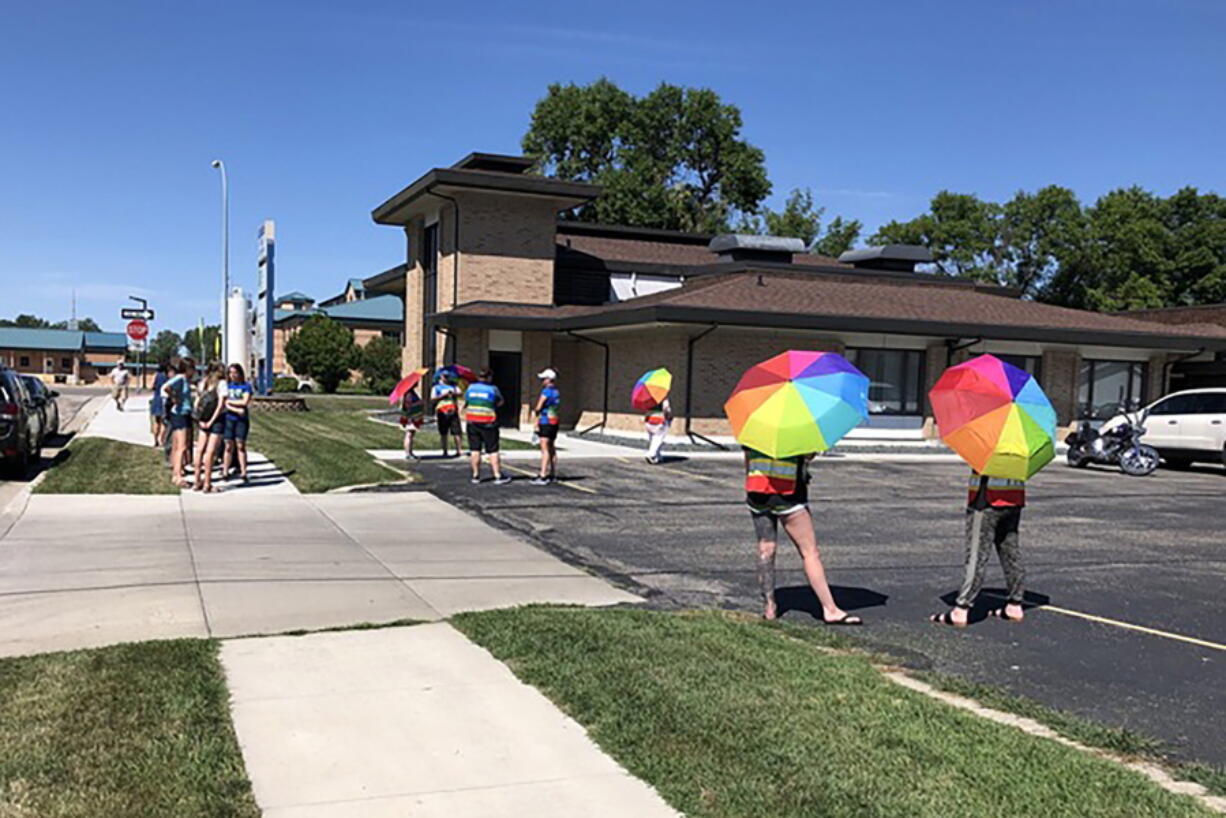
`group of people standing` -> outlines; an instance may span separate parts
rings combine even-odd
[[[464,456],[464,437],[467,437],[471,468],[471,483],[481,483],[481,456],[487,454],[495,485],[505,485],[512,480],[502,472],[500,433],[497,410],[505,404],[504,396],[493,382],[493,372],[487,368],[478,373],[476,381],[464,388],[459,374],[443,369],[429,392],[429,400],[433,407],[443,457],[451,457],[450,440],[455,439],[455,458]],[[557,456],[556,441],[558,435],[561,394],[557,385],[558,374],[552,367],[537,373],[542,387],[531,412],[536,418],[533,437],[541,452],[539,473],[530,481],[533,485],[549,485],[556,481]],[[415,436],[425,422],[426,403],[415,387],[402,397],[400,423],[405,430],[404,443],[406,458],[417,459],[414,449]]]
[[[208,493],[215,492],[214,473],[220,449],[222,453],[220,480],[238,479],[244,484],[249,482],[246,444],[250,427],[250,406],[254,391],[241,365],[235,363],[226,368],[214,361],[200,374],[193,358],[185,357],[159,364],[149,408],[153,445],[166,451],[173,485]],[[192,481],[185,476],[191,471]]]

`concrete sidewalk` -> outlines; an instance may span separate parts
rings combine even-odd
[[[148,447],[153,443],[149,426],[148,395],[129,397],[122,412],[117,409],[113,401],[108,399],[85,429],[80,433],[79,437],[102,437]],[[232,495],[236,492],[243,494],[280,495],[297,495],[298,491],[273,462],[259,452],[248,450],[248,471],[250,482],[244,486],[234,482],[217,482],[217,495]]]
[[[156,638],[258,634],[409,619],[434,620],[456,612],[542,602],[606,605],[640,600],[423,492],[365,495],[277,496],[238,492],[221,500],[216,496],[32,495],[24,513],[0,541],[0,655],[33,653]]]
[[[256,798],[266,818],[400,818],[470,818],[496,816],[619,818],[674,818],[678,815],[651,789],[599,750],[582,729],[536,690],[517,680],[506,667],[447,624],[440,623],[398,628],[227,641],[221,656],[231,691],[234,722]]]

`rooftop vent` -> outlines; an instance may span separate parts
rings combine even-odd
[[[708,250],[718,254],[722,261],[753,261],[791,263],[793,254],[804,253],[806,248],[802,239],[744,234],[725,234],[714,237],[708,244]]]
[[[871,246],[863,249],[847,251],[840,255],[838,261],[852,265],[856,268],[909,272],[914,272],[916,264],[932,262],[933,258],[929,249],[915,245],[891,244],[880,246]]]
[[[472,152],[451,167],[458,169],[490,171],[517,174],[525,173],[533,167],[535,160],[530,157],[476,152]]]

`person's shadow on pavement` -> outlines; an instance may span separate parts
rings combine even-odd
[[[811,587],[807,585],[795,585],[776,588],[775,595],[779,617],[791,610],[806,613],[818,620],[822,621],[822,613],[820,605]],[[830,588],[836,602],[840,607],[849,612],[885,605],[890,596],[865,588],[849,586],[831,585]]]

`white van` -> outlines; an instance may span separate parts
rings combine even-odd
[[[1169,468],[1185,468],[1194,462],[1211,462],[1226,465],[1226,387],[1180,391],[1166,396],[1148,406],[1148,417],[1145,422],[1147,432],[1141,440],[1157,449]]]

